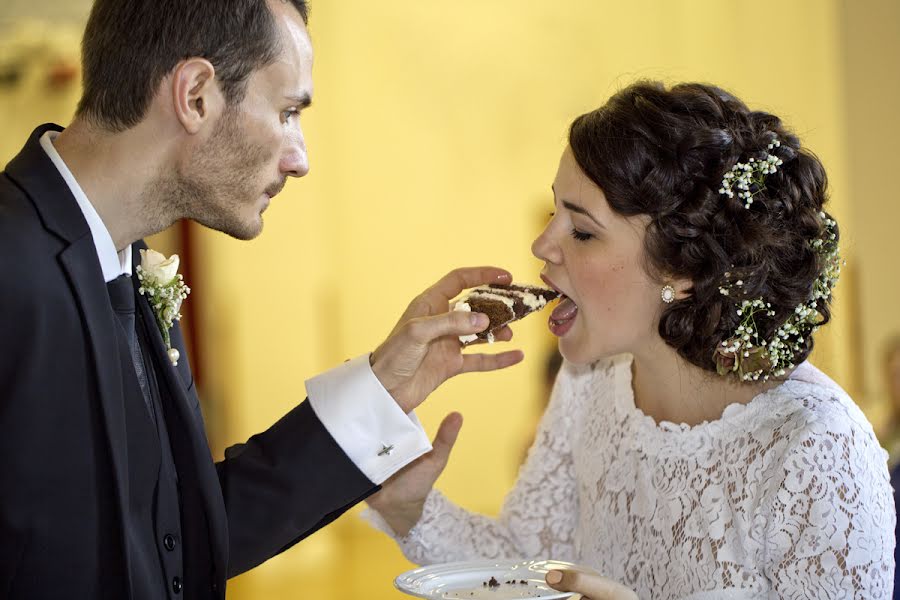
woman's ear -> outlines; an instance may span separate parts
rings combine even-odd
[[[689,297],[693,295],[693,283],[691,279],[668,276],[663,279],[662,295],[664,302],[669,303],[677,300],[681,300]]]
[[[693,295],[693,281],[685,278],[672,279],[670,284],[675,288],[676,294],[676,299],[679,300],[687,298]]]

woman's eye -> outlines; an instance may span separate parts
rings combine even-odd
[[[575,228],[572,228],[571,234],[573,238],[579,241],[585,241],[589,240],[593,237],[592,234],[579,231]]]

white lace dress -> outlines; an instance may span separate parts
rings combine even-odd
[[[692,427],[656,422],[634,407],[629,356],[622,356],[587,367],[563,366],[534,444],[498,519],[472,514],[451,503],[437,490],[428,496],[422,518],[406,537],[397,540],[407,558],[417,564],[484,558],[551,558],[584,564],[634,589],[641,599],[759,598],[884,599],[892,597],[895,508],[884,453],[865,417],[843,390],[810,364],[800,365],[790,380],[742,405],[729,405],[720,419]],[[368,510],[365,518],[397,539],[378,514]]]

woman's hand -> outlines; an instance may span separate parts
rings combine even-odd
[[[432,450],[401,470],[383,484],[381,490],[367,499],[369,506],[381,514],[397,536],[404,538],[420,518],[426,497],[448,462],[450,452],[456,440],[462,424],[462,415],[454,412],[445,417],[432,444]]]
[[[585,600],[639,600],[635,592],[612,580],[596,574],[572,570],[551,570],[546,577],[548,585],[559,591],[580,593]]]

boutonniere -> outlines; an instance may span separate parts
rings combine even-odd
[[[139,293],[147,296],[166,346],[168,355],[173,366],[177,366],[180,355],[179,351],[171,346],[170,331],[174,322],[181,319],[180,309],[182,302],[190,292],[190,288],[184,284],[182,275],[178,274],[179,258],[176,253],[167,259],[163,254],[150,249],[140,249],[141,263],[136,269],[138,278],[140,282]]]

